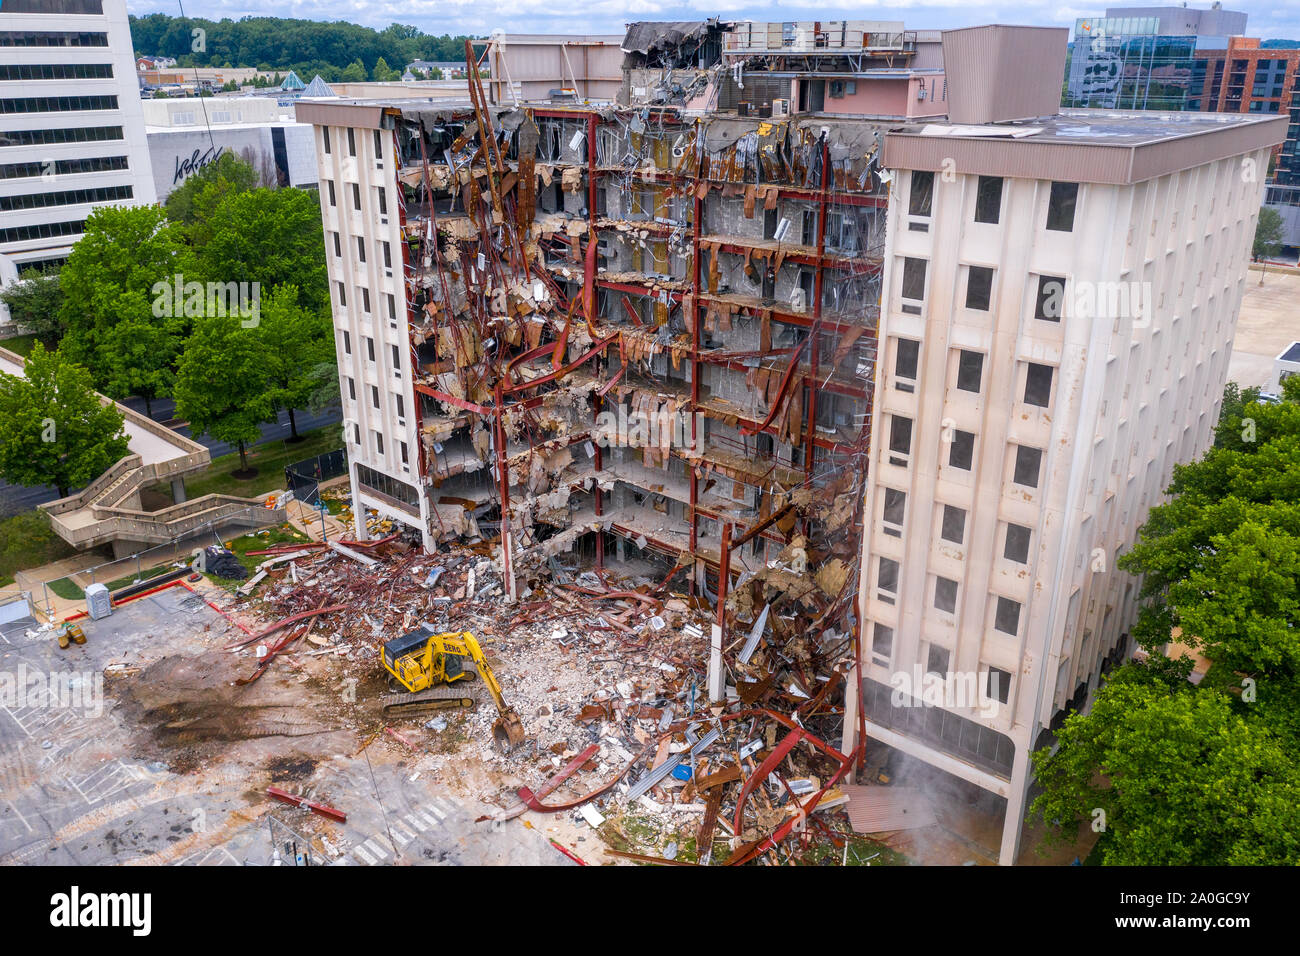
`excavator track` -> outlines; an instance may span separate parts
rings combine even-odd
[[[444,685],[417,693],[401,692],[388,695],[381,699],[383,716],[392,718],[417,715],[440,710],[461,708],[473,710],[478,701],[458,683],[457,685]]]

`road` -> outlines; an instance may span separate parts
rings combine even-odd
[[[10,485],[0,480],[0,517],[8,516],[32,509],[44,502],[55,500],[59,497],[57,489],[50,487],[27,487]],[[341,409],[333,408],[319,414],[302,411],[295,412],[299,434],[325,426],[341,422]],[[283,440],[290,435],[288,414],[282,410],[277,421],[263,425],[257,444]],[[237,451],[236,447],[213,439],[209,436],[193,436],[188,425],[174,429],[180,434],[198,441],[209,449],[213,458]],[[158,399],[153,402],[153,419],[159,422],[167,422],[174,415],[174,402],[170,399]],[[120,403],[146,415],[144,400],[137,398],[131,398]]]

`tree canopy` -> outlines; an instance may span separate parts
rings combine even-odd
[[[150,359],[151,370],[137,378],[140,383],[166,386],[158,371],[174,355],[185,321],[170,310],[157,308],[157,283],[173,284],[175,275],[190,273],[191,256],[177,225],[170,222],[160,206],[119,207],[107,206],[94,209],[87,218],[83,237],[75,245],[59,276],[64,299],[60,316],[67,331],[60,347],[72,360],[87,366],[97,387],[118,398],[131,394],[132,376],[121,371],[125,360],[118,350],[124,348]]]
[[[95,479],[129,451],[123,416],[114,406],[103,404],[95,393],[90,374],[57,351],[47,352],[38,341],[27,358],[24,377],[0,373],[0,477],[14,484],[28,486],[54,485],[63,496]]]
[[[1214,445],[1198,462],[1176,467],[1168,492],[1172,499],[1151,511],[1134,547],[1118,561],[1122,569],[1142,576],[1142,606],[1132,634],[1150,657],[1120,666],[1103,685],[1089,714],[1069,716],[1059,734],[1060,750],[1034,754],[1038,778],[1044,789],[1032,808],[1049,820],[1069,821],[1105,810],[1106,830],[1101,843],[1103,862],[1115,864],[1185,864],[1300,863],[1300,822],[1291,810],[1300,800],[1300,768],[1294,760],[1300,740],[1300,376],[1285,381],[1283,402],[1272,404],[1246,401],[1236,387],[1227,391]],[[1191,683],[1192,661],[1186,654],[1173,661],[1163,651],[1175,639],[1211,662],[1199,683]]]
[[[248,472],[246,445],[258,439],[261,424],[273,420],[275,412],[275,397],[262,344],[255,329],[242,327],[238,316],[214,314],[197,319],[180,359],[174,391],[177,414],[188,420],[195,434],[207,434],[217,440],[237,445],[241,456],[241,471]]]
[[[342,70],[354,61],[361,61],[363,80],[369,77],[380,59],[398,71],[412,60],[457,61],[464,59],[464,36],[430,36],[413,26],[394,24],[380,31],[351,23],[265,17],[247,17],[236,20],[174,17],[160,13],[129,17],[134,45],[141,53],[176,57],[182,66],[200,66],[273,67],[293,69],[307,82],[318,72],[330,83],[341,78]],[[205,30],[205,51],[192,51],[192,29]]]
[[[23,332],[34,334],[49,348],[54,348],[64,333],[62,310],[63,304],[63,294],[57,267],[47,267],[41,271],[28,274],[0,291],[0,300],[9,308],[11,317]]]

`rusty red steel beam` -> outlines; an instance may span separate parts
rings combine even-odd
[[[561,585],[569,590],[592,596],[598,599],[631,599],[658,606],[661,602],[660,600],[635,591],[615,591],[603,592],[575,585]]]
[[[743,828],[743,809],[749,793],[769,776],[803,737],[804,733],[801,729],[794,729],[782,739],[755,771],[745,781],[738,796],[733,817],[733,833],[740,834]]]
[[[346,823],[347,816],[344,812],[334,808],[290,793],[274,786],[268,786],[266,791],[269,796],[284,803],[305,808],[340,823]]]
[[[731,550],[738,548],[763,532],[778,521],[793,508],[793,503],[788,503],[749,529],[738,538],[732,539],[729,546]]]
[[[346,604],[337,604],[323,607],[297,613],[274,623],[261,631],[255,633],[246,639],[226,647],[228,650],[241,648],[265,637],[293,623],[319,615],[346,610],[350,607]]]
[[[552,805],[542,804],[536,795],[527,787],[522,787],[516,792],[523,803],[536,812],[561,812],[576,808],[608,791],[624,777],[638,761],[642,759],[654,745],[653,741],[636,754],[627,764],[605,783],[582,797],[560,805]]]
[[[751,436],[766,429],[776,417],[788,397],[788,393],[804,349],[813,338],[809,335],[797,348],[783,376],[776,396],[772,402],[768,414],[761,424],[756,427],[744,426],[740,429],[742,435]]]
[[[601,351],[613,341],[619,337],[617,333],[600,341],[590,350],[574,361],[563,367],[548,374],[529,381],[504,387],[502,391],[507,394],[542,385],[565,376],[575,370]]]
[[[482,415],[489,415],[493,412],[486,407],[464,400],[422,384],[417,383],[414,387],[416,391],[445,402],[463,410]]]

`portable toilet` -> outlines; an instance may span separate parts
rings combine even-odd
[[[107,617],[112,613],[112,607],[110,595],[107,587],[101,583],[95,583],[85,587],[86,608],[91,619],[96,620]]]

